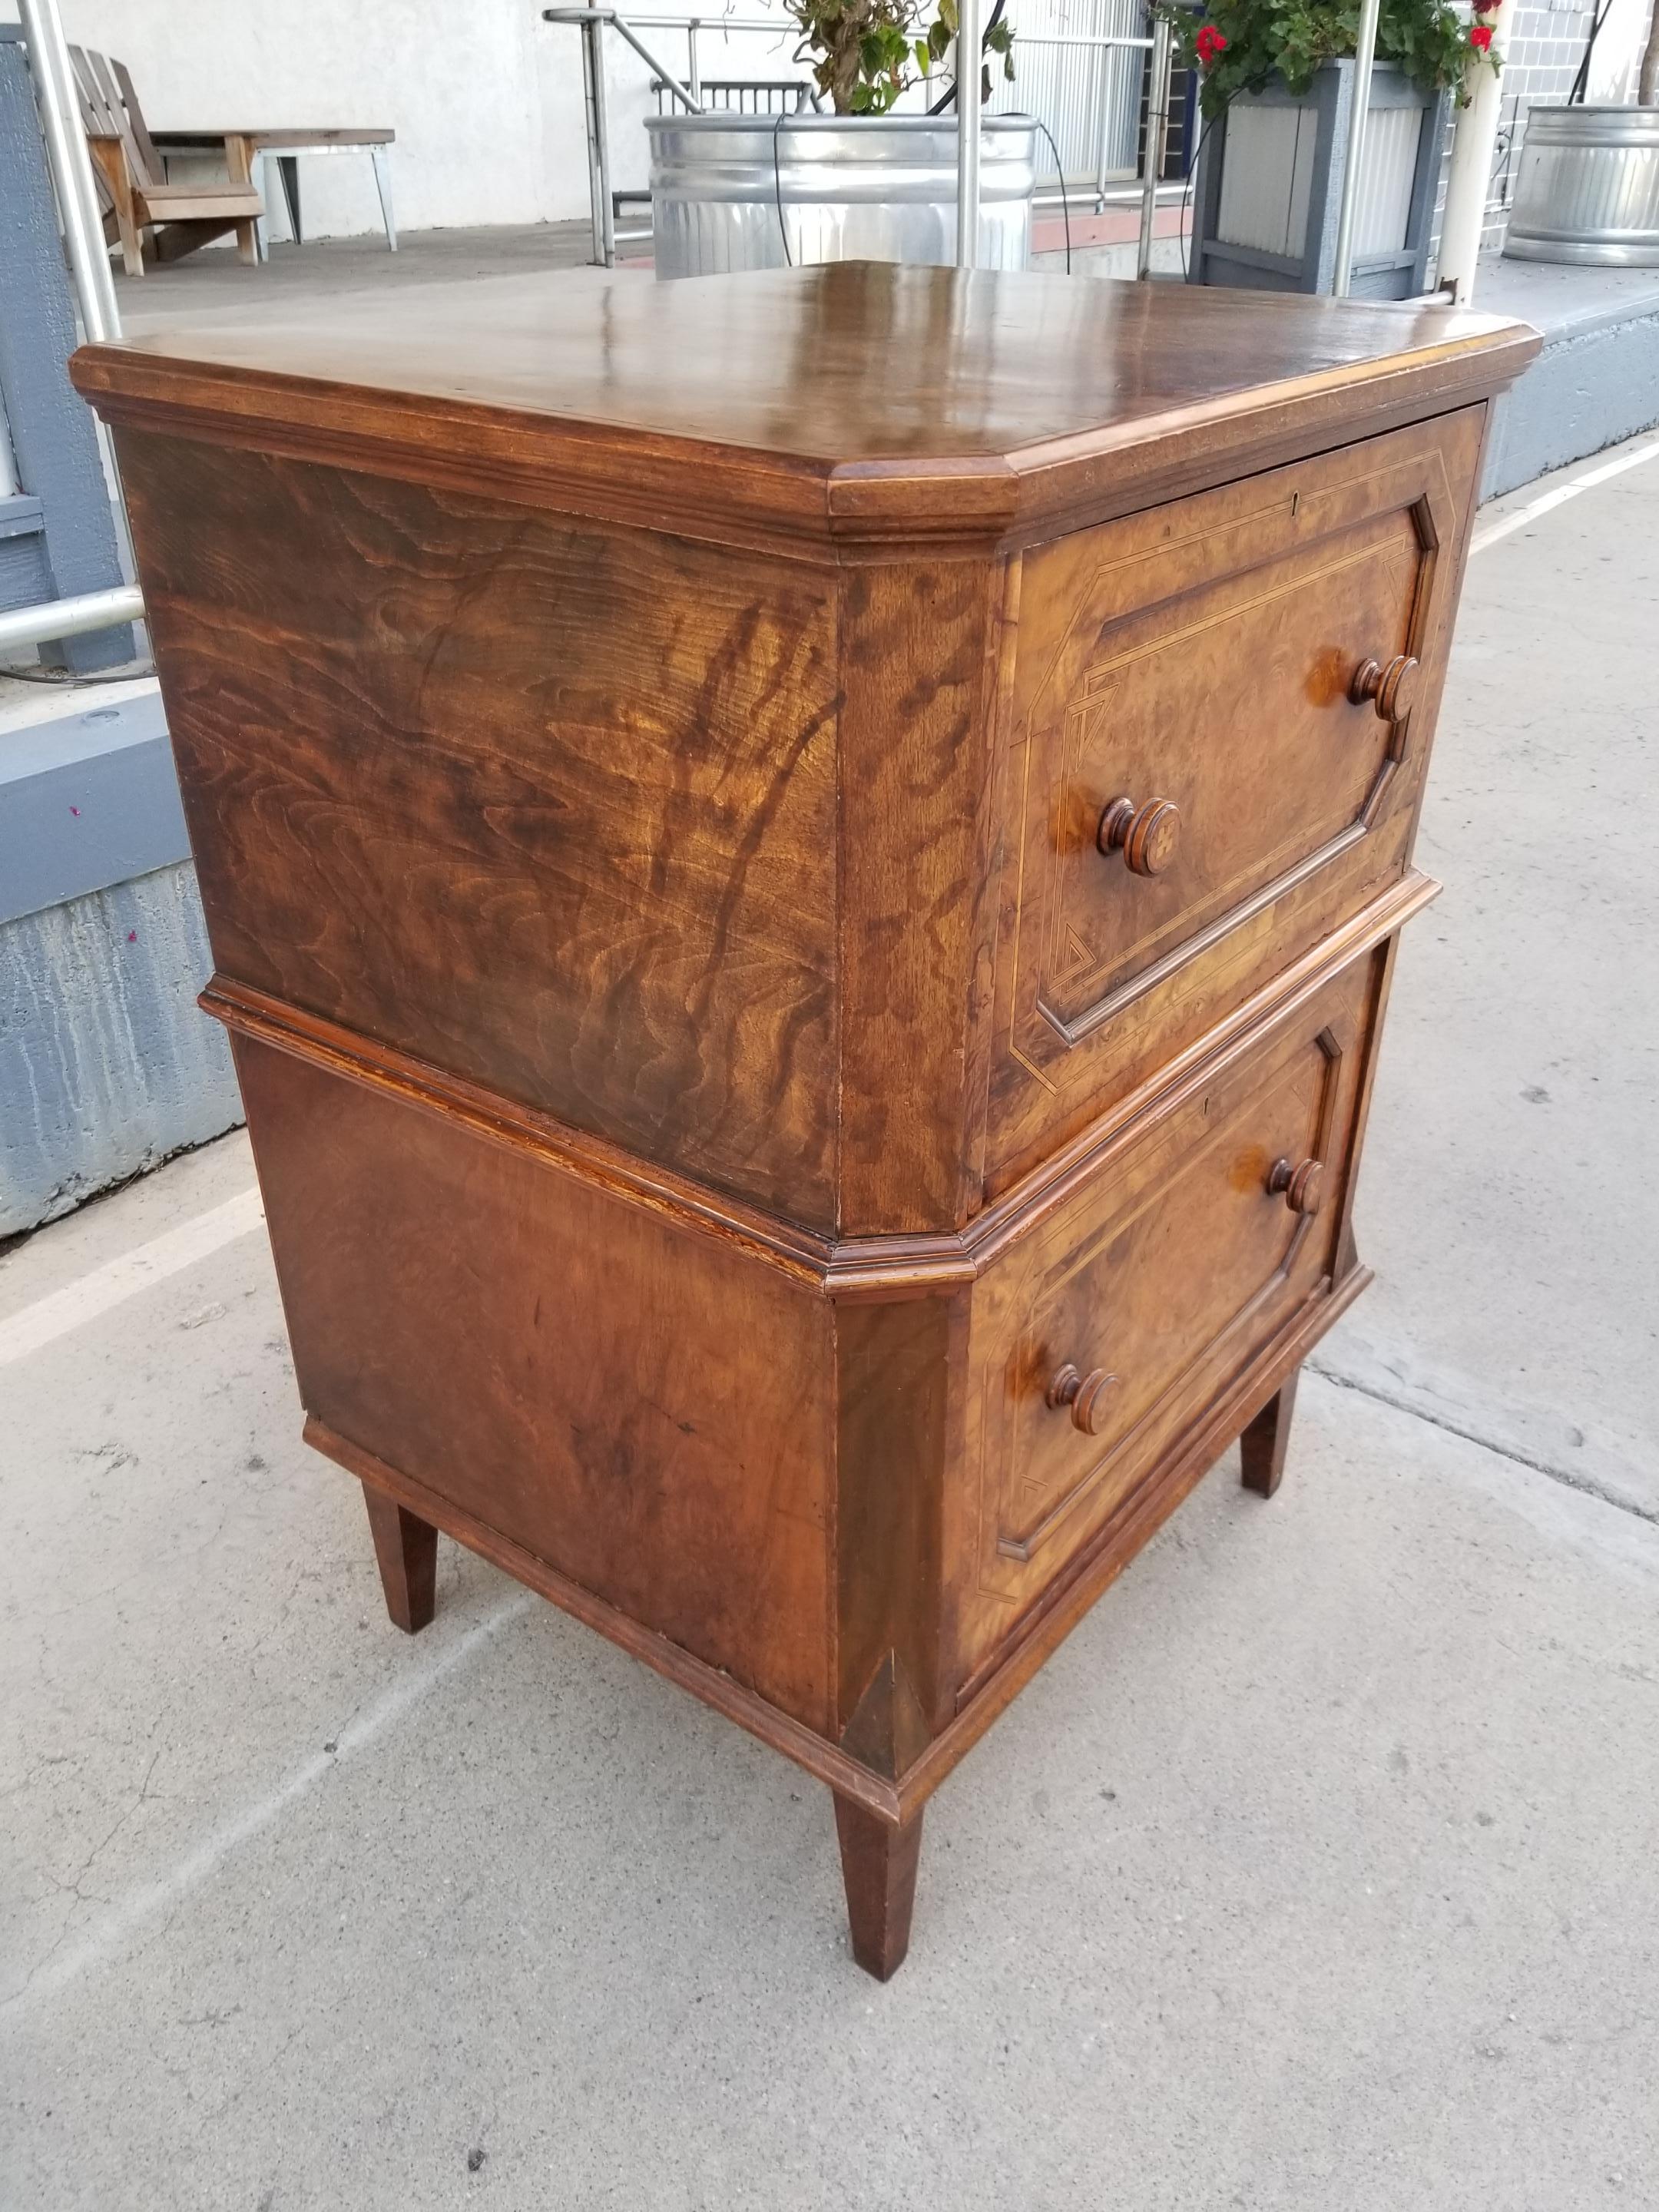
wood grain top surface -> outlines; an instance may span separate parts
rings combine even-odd
[[[867,528],[879,510],[1005,526],[1030,499],[1012,481],[1174,440],[1212,452],[1241,443],[1236,425],[1297,415],[1316,441],[1322,422],[1366,411],[1368,385],[1418,414],[1481,396],[1510,380],[1538,348],[1528,326],[1443,307],[1353,302],[1190,287],[864,262],[659,283],[643,272],[562,271],[352,295],[276,326],[222,318],[81,351],[73,372],[79,388],[115,419],[191,414],[258,446],[270,430],[401,448],[569,477],[624,453],[715,474],[690,500],[820,519],[838,512]]]

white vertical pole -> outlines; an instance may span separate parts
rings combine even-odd
[[[956,76],[958,143],[957,266],[971,268],[977,264],[979,223],[981,85],[982,0],[958,0]]]
[[[57,0],[18,0],[30,69],[35,82],[47,155],[85,338],[90,343],[118,343],[124,334],[70,54]],[[95,417],[95,436],[110,494],[120,556],[128,575],[137,572],[125,494],[108,424]],[[141,617],[136,609],[131,617],[112,615],[111,623]]]
[[[1350,289],[1358,204],[1368,117],[1369,100],[1381,0],[1362,0],[1352,83],[1352,105],[1340,203],[1333,286],[1336,296],[1346,296]]]
[[[37,87],[46,143],[85,335],[89,342],[119,341],[121,325],[70,58],[56,0],[18,0],[30,66]]]
[[[1472,295],[1491,182],[1502,102],[1499,71],[1482,62],[1471,64],[1470,105],[1457,112],[1443,218],[1437,275],[1439,287],[1449,289],[1456,305],[1468,305]],[[1498,9],[1491,52],[1500,60],[1506,44],[1512,9]]]
[[[1167,134],[1172,38],[1170,24],[1162,14],[1153,20],[1149,63],[1148,98],[1142,185],[1142,199],[1137,263],[1137,277],[1144,281],[1151,276],[1158,183],[1160,179]]]

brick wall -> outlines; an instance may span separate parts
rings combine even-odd
[[[1577,71],[1592,19],[1592,10],[1573,0],[1524,0],[1510,27],[1509,50],[1501,79],[1501,119],[1482,246],[1495,250],[1503,240],[1525,125],[1526,110],[1533,102],[1558,103],[1567,99]]]

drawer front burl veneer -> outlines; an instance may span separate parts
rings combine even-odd
[[[1116,1144],[1067,1199],[988,1269],[974,1294],[968,1416],[977,1527],[968,1657],[970,1663],[1089,1547],[1121,1504],[1220,1396],[1333,1289],[1366,1072],[1376,1029],[1387,948],[1365,955]]]
[[[1051,544],[1024,562],[1005,796],[1006,882],[989,1157],[992,1192],[1173,1055],[1402,871],[1409,845],[1449,638],[1455,578],[1480,447],[1481,410],[1470,410]]]

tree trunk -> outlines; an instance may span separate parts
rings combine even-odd
[[[1656,94],[1659,92],[1659,3],[1656,6],[1639,70],[1638,95],[1638,104],[1644,107],[1656,105]]]

